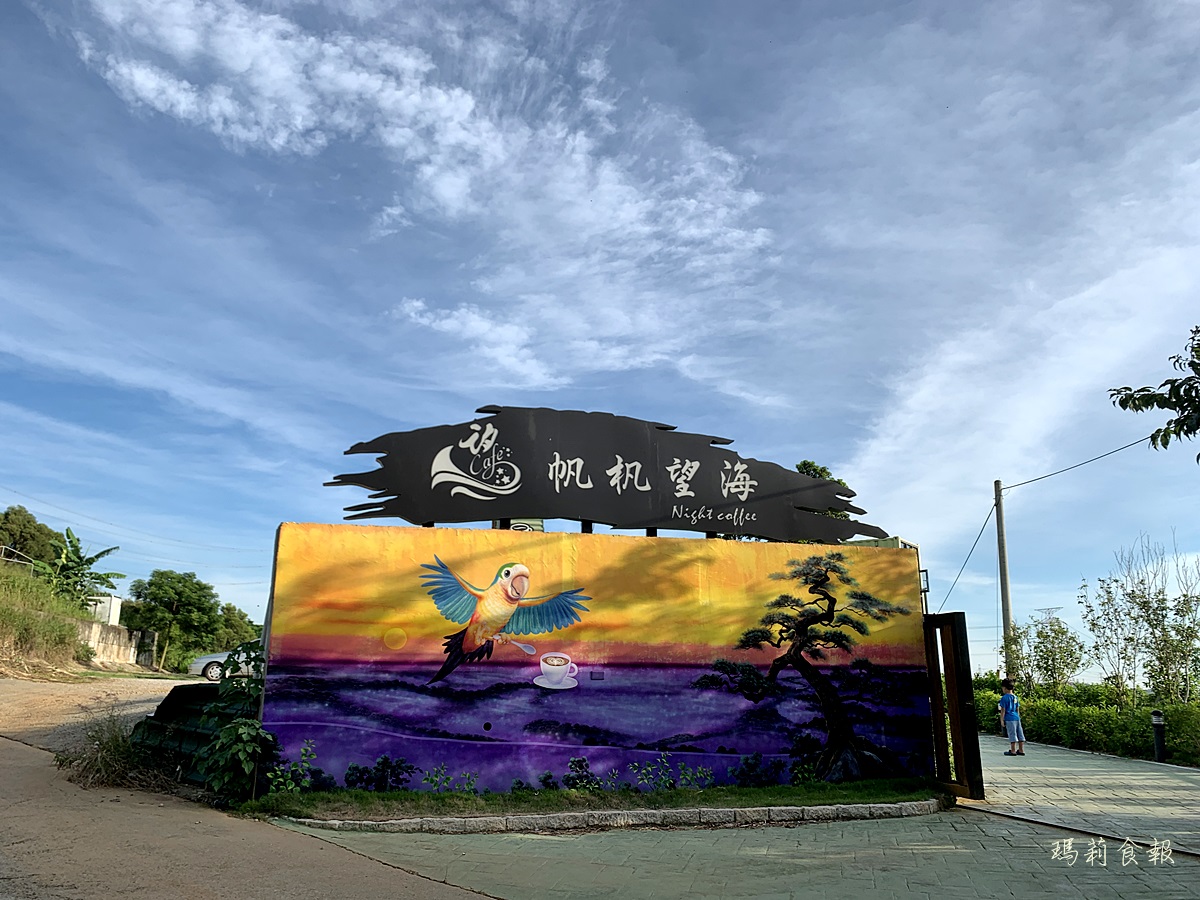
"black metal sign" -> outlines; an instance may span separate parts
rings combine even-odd
[[[487,406],[477,410],[486,416],[467,423],[388,434],[352,446],[346,454],[376,454],[380,467],[368,472],[338,475],[328,485],[354,485],[371,490],[371,502],[346,507],[349,519],[396,516],[417,524],[466,522],[523,518],[554,518],[599,522],[620,528],[656,528],[754,536],[783,541],[813,540],[830,543],[857,535],[886,538],[884,530],[861,522],[819,515],[830,509],[856,514],[865,512],[849,503],[855,492],[833,481],[813,478],[773,463],[742,457],[722,446],[732,442],[722,438],[674,431],[674,427],[610,414],[546,409]]]

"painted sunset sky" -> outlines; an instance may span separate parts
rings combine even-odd
[[[394,665],[437,663],[443,658],[442,641],[463,627],[442,617],[420,579],[437,557],[464,581],[486,589],[501,564],[519,562],[531,569],[530,597],[579,588],[588,598],[580,622],[549,634],[516,637],[542,651],[559,650],[591,664],[656,663],[706,665],[719,657],[766,664],[774,652],[732,650],[742,632],[758,623],[767,602],[784,592],[797,593],[790,582],[770,579],[770,574],[787,570],[788,561],[829,552],[830,546],[695,539],[458,529],[284,523],[279,528],[270,632],[270,662],[288,664],[354,662]],[[830,654],[830,664],[864,657],[879,665],[923,665],[924,659],[916,552],[869,547],[840,546],[859,588],[910,609],[912,614],[877,623],[851,654]],[[489,664],[526,663],[529,657],[513,646],[497,646]],[[853,588],[835,584],[837,597]]]

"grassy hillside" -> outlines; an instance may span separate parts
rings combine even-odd
[[[39,659],[54,663],[62,663],[76,658],[80,652],[76,621],[87,616],[78,606],[55,596],[46,583],[35,577],[22,566],[0,564],[0,655]]]

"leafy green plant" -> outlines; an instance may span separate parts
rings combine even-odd
[[[261,640],[256,639],[235,647],[221,663],[221,678],[217,685],[218,691],[217,699],[205,708],[205,719],[226,722],[235,718],[258,715],[265,686],[265,653]],[[243,677],[232,677],[234,673],[245,673]]]
[[[1156,429],[1149,437],[1149,444],[1156,449],[1166,449],[1172,439],[1191,439],[1200,433],[1200,326],[1194,326],[1191,331],[1184,353],[1169,357],[1173,368],[1181,372],[1191,372],[1182,377],[1165,379],[1156,389],[1148,386],[1135,389],[1127,385],[1109,389],[1109,396],[1114,406],[1137,413],[1155,409],[1166,410],[1176,413],[1161,427]],[[1196,461],[1200,464],[1200,453]]]
[[[260,640],[239,644],[222,663],[222,675],[236,671],[248,672],[247,677],[223,677],[218,684],[218,698],[208,704],[201,719],[201,725],[217,725],[217,731],[212,740],[197,753],[197,767],[211,790],[227,800],[242,799],[258,792],[258,773],[262,772],[268,782],[272,764],[278,760],[279,748],[275,736],[263,728],[259,719],[261,700],[265,683],[265,654]]]
[[[115,588],[114,580],[124,579],[125,575],[115,572],[97,572],[93,568],[98,561],[118,550],[116,546],[108,548],[96,554],[90,554],[83,550],[80,540],[68,527],[65,531],[65,540],[53,542],[57,556],[51,564],[37,558],[33,562],[33,570],[50,585],[55,594],[73,602],[81,608],[85,608],[90,597],[105,589],[110,590]]]
[[[1030,741],[1133,758],[1153,759],[1154,755],[1151,711],[1147,706],[1118,707],[1113,699],[1119,692],[1110,685],[1076,685],[1074,697],[1068,689],[1068,700],[1057,700],[1035,694],[1021,697],[1021,712],[1023,728]],[[1200,765],[1200,706],[1193,704],[1162,704],[1166,720],[1166,740],[1168,761],[1183,765]],[[999,699],[997,692],[977,687],[974,693],[980,728],[987,733],[1002,734],[996,707]],[[1102,702],[1087,704],[1082,700],[1098,700]]]
[[[447,763],[443,763],[433,769],[425,770],[422,777],[422,783],[431,787],[435,793],[440,793],[450,790],[453,782],[453,777],[447,774]]]
[[[406,789],[417,769],[415,765],[408,763],[403,756],[393,760],[388,755],[382,755],[371,768],[351,763],[344,777],[345,788],[380,792],[397,791]]]
[[[797,786],[815,784],[820,781],[817,775],[815,766],[801,760],[794,760],[789,767],[788,772],[789,776],[788,781],[789,785]]]
[[[713,769],[700,766],[694,768],[682,762],[678,766],[678,787],[689,789],[703,789],[711,786],[715,781]]]
[[[475,772],[464,772],[459,775],[459,780],[454,783],[451,789],[456,792],[470,794],[476,793],[476,787],[479,777],[479,773]]]
[[[675,789],[677,783],[672,767],[669,761],[670,753],[662,752],[658,758],[644,763],[630,763],[629,768],[635,777],[637,784],[651,791],[658,791]]]
[[[95,650],[89,645],[82,642],[77,642],[74,652],[74,658],[77,663],[84,664],[92,662],[95,657]]]
[[[458,780],[448,774],[447,764],[443,763],[433,769],[424,771],[422,783],[429,785],[435,793],[452,792],[474,794],[480,773],[468,772],[459,773]]]
[[[311,771],[313,767],[312,762],[316,757],[313,740],[305,740],[302,745],[299,762],[285,760],[268,772],[267,777],[270,793],[298,793],[311,787],[312,782]]]
[[[256,771],[260,765],[265,767],[278,757],[278,743],[274,735],[264,729],[258,718],[240,717],[223,726],[204,751],[199,762],[199,770],[204,776],[208,785],[217,795],[229,799],[243,799],[255,793],[256,783]]]
[[[559,785],[551,771],[547,770],[540,775],[538,781],[539,786],[544,790],[559,790]]]

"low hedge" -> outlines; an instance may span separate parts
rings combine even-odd
[[[1150,707],[1123,709],[1112,706],[1079,706],[1052,699],[1021,700],[1021,719],[1026,738],[1030,741],[1132,758],[1154,759],[1153,732]],[[1200,767],[1200,704],[1162,706],[1166,724],[1166,742],[1167,762]],[[1000,693],[985,689],[975,691],[975,701],[981,729],[989,733],[1004,734],[997,709]]]

